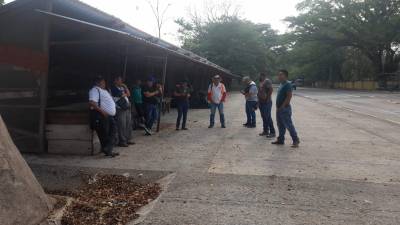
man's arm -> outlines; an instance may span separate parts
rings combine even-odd
[[[129,89],[126,84],[123,84],[124,89],[126,96],[127,97],[131,97],[131,93]]]
[[[147,98],[155,96],[159,94],[159,91],[151,92],[147,92],[149,91],[145,92],[144,93],[145,97],[149,97]]]
[[[227,93],[225,85],[224,84],[222,88],[223,88],[222,98],[221,96],[221,102],[225,102],[226,101]]]
[[[285,100],[281,106],[278,110],[278,111],[288,106],[289,106],[291,100],[293,95],[291,90],[287,92],[287,95]]]
[[[104,116],[105,116],[105,117],[109,115],[103,110],[99,107],[97,102],[93,101],[90,100],[89,103],[89,107],[94,110],[100,113]]]

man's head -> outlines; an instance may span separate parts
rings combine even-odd
[[[147,86],[149,87],[153,87],[155,83],[155,78],[153,76],[149,76],[146,81]]]
[[[137,86],[141,86],[142,82],[140,79],[137,79],[135,82],[135,83]]]
[[[278,76],[278,80],[281,82],[286,81],[288,80],[289,72],[287,70],[283,69],[281,69],[280,71],[279,69]]]
[[[117,85],[122,85],[123,83],[123,78],[120,76],[116,76],[114,79],[114,84]]]
[[[219,84],[221,80],[221,76],[220,75],[216,75],[212,78],[212,82],[216,85],[218,85]]]
[[[94,80],[94,85],[95,85],[103,89],[107,88],[106,87],[106,82],[104,77],[100,76],[96,76]]]
[[[259,75],[260,79],[259,77],[260,81],[264,81],[267,77],[267,74],[265,73],[260,73],[260,77]]]
[[[246,85],[250,84],[252,81],[252,80],[249,76],[245,76],[244,78],[243,76],[242,82]]]

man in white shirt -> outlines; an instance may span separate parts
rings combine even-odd
[[[244,125],[246,127],[251,128],[255,128],[256,126],[256,110],[258,106],[258,99],[257,95],[258,93],[258,89],[256,84],[249,76],[245,76],[242,80],[246,87],[242,92],[242,93],[245,97],[246,101],[246,107],[245,105],[247,121]]]
[[[210,116],[210,124],[209,128],[213,128],[215,123],[215,114],[217,109],[218,109],[220,117],[221,128],[226,128],[225,124],[224,107],[224,103],[226,99],[227,93],[225,86],[221,81],[221,76],[217,75],[212,78],[212,82],[208,90],[208,100],[210,104],[211,113]]]
[[[96,132],[100,140],[101,144],[102,151],[106,156],[110,157],[114,157],[120,155],[117,153],[113,153],[114,141],[116,130],[116,123],[114,117],[116,114],[116,106],[114,101],[111,95],[106,89],[106,82],[104,78],[100,76],[96,77],[94,82],[94,86],[89,92],[89,105],[91,112],[90,114],[91,118],[91,126]]]

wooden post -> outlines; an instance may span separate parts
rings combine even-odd
[[[39,89],[40,98],[39,121],[39,149],[43,152],[47,152],[45,135],[46,123],[46,111],[47,103],[48,81],[48,77],[50,73],[50,58],[49,44],[50,22],[48,17],[46,17],[44,24],[42,44],[42,50],[47,57],[48,68],[46,73],[41,74],[39,82],[39,86],[40,90]],[[47,11],[52,12],[52,1],[47,0],[45,7]]]
[[[125,81],[126,79],[127,68],[128,58],[128,45],[126,45],[125,50],[125,59],[124,63],[123,72],[122,76]]]
[[[163,73],[162,80],[162,85],[163,92],[161,98],[161,105],[158,116],[157,128],[157,132],[161,131],[160,130],[161,116],[161,114],[163,110],[164,104],[163,105],[164,99],[165,85],[167,73],[168,59],[168,55],[166,55],[164,61]]]

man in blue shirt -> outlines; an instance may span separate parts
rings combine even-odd
[[[280,83],[280,86],[278,90],[276,102],[277,111],[276,115],[278,128],[279,130],[279,135],[278,139],[271,144],[280,145],[284,145],[285,139],[286,130],[288,130],[292,138],[293,142],[292,147],[296,148],[299,147],[300,141],[297,134],[296,130],[292,121],[292,109],[290,103],[292,96],[292,91],[293,89],[291,84],[288,80],[288,76],[289,74],[287,70],[280,70],[278,75],[278,79]]]

